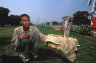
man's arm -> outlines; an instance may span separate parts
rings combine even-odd
[[[46,35],[42,34],[39,30],[39,34],[42,41],[45,42],[46,38]]]
[[[17,30],[18,29],[14,29],[12,40],[13,41],[11,41],[13,46],[17,46],[17,45],[19,41],[19,36]]]
[[[40,38],[44,43],[46,39],[46,35],[44,35],[44,34],[40,32],[38,28],[34,28],[36,29],[36,31],[40,37]]]

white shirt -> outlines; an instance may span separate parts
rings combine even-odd
[[[30,26],[28,31],[24,31],[23,28],[23,26],[21,26],[16,28],[15,27],[13,35],[12,42],[15,42],[16,46],[17,45],[19,41],[18,37],[19,39],[20,34],[25,33],[26,33],[30,36],[30,40],[34,39],[31,37],[35,37],[33,36],[38,37],[40,37],[43,41],[44,36],[38,29],[38,28],[34,26]],[[39,38],[34,38],[37,39]],[[35,34],[37,35],[34,35]]]

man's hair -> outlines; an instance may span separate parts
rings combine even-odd
[[[25,16],[29,18],[30,21],[30,18],[28,14],[21,14],[19,17],[19,18],[21,22],[21,17]]]

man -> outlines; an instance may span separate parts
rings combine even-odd
[[[94,7],[94,8],[95,9],[88,14],[92,17],[91,18],[93,24],[92,25],[92,29],[96,29],[96,4]]]
[[[20,16],[20,22],[22,26],[15,28],[14,31],[12,41],[13,45],[16,46],[16,52],[19,52],[19,56],[25,60],[23,61],[28,61],[30,57],[30,53],[32,53],[34,57],[33,58],[39,57],[36,55],[38,43],[39,37],[44,41],[45,39],[45,35],[44,35],[38,30],[39,29],[34,26],[31,26],[30,23],[30,18],[27,14],[23,14],[21,15]]]
[[[94,10],[89,13],[90,17],[91,15],[92,27],[92,36],[96,36],[96,5],[94,5]]]

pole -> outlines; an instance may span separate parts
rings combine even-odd
[[[39,16],[38,18],[38,26],[39,24]]]
[[[95,5],[96,1],[96,0],[94,0],[93,4],[92,11],[94,11],[94,7],[96,4]]]

